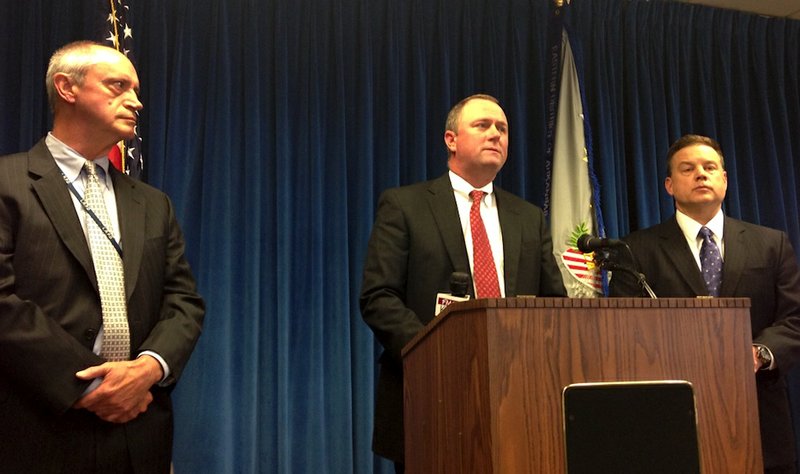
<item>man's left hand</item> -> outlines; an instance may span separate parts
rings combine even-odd
[[[149,389],[163,377],[163,371],[157,360],[150,356],[145,355],[131,361],[109,362],[88,368],[76,373],[77,377],[83,380],[104,378],[98,387],[78,400],[73,407],[77,409],[86,409],[92,412],[105,421],[116,423],[124,423],[132,420],[145,411],[153,399]]]

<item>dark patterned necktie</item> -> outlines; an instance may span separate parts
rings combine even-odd
[[[699,232],[698,236],[702,238],[703,242],[700,251],[701,271],[710,296],[719,296],[719,292],[722,280],[722,266],[723,264],[719,248],[712,238],[712,233],[710,229],[704,226]]]
[[[473,245],[473,276],[475,280],[477,298],[497,298],[501,297],[497,272],[491,248],[483,221],[480,212],[480,207],[485,192],[474,189],[470,194],[472,201],[472,205],[470,211],[470,222]]]
[[[88,239],[100,294],[103,324],[103,337],[100,355],[109,361],[121,361],[130,359],[130,340],[127,316],[123,266],[122,259],[104,232],[91,216],[87,215]],[[107,229],[111,229],[111,223],[109,219],[95,165],[92,161],[84,164],[88,177],[84,197],[87,207],[93,211]]]

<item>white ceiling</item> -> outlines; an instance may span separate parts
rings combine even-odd
[[[800,0],[678,0],[689,3],[701,4],[721,8],[745,11],[765,15],[776,17],[784,17],[794,19],[800,19]]]

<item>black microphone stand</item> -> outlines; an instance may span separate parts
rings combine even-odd
[[[601,269],[609,271],[619,271],[627,273],[631,275],[636,279],[639,286],[644,290],[645,290],[651,299],[657,299],[656,295],[648,283],[644,274],[627,265],[621,264],[613,261],[610,250],[595,251],[595,260]],[[633,261],[633,256],[631,251],[627,244],[625,246],[629,254],[631,261]]]

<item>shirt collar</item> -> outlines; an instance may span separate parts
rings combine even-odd
[[[475,188],[465,180],[451,170],[449,173],[450,180],[454,191],[459,194],[465,196],[468,200],[470,192],[476,189],[486,192],[486,199],[493,195],[493,183],[491,182],[480,188]]]
[[[75,181],[80,177],[84,163],[88,160],[79,153],[55,137],[50,131],[45,139],[45,143],[56,162],[58,166],[71,183]],[[108,169],[110,164],[108,156],[102,156],[93,160],[95,164],[103,170],[103,173],[98,173],[98,176],[108,188]]]
[[[709,228],[715,236],[717,241],[720,242],[723,236],[724,224],[724,214],[721,209],[720,209],[716,215],[707,223],[704,225],[699,223],[679,210],[676,210],[676,219],[679,226],[687,239],[690,240],[696,241],[700,229],[704,226]]]

